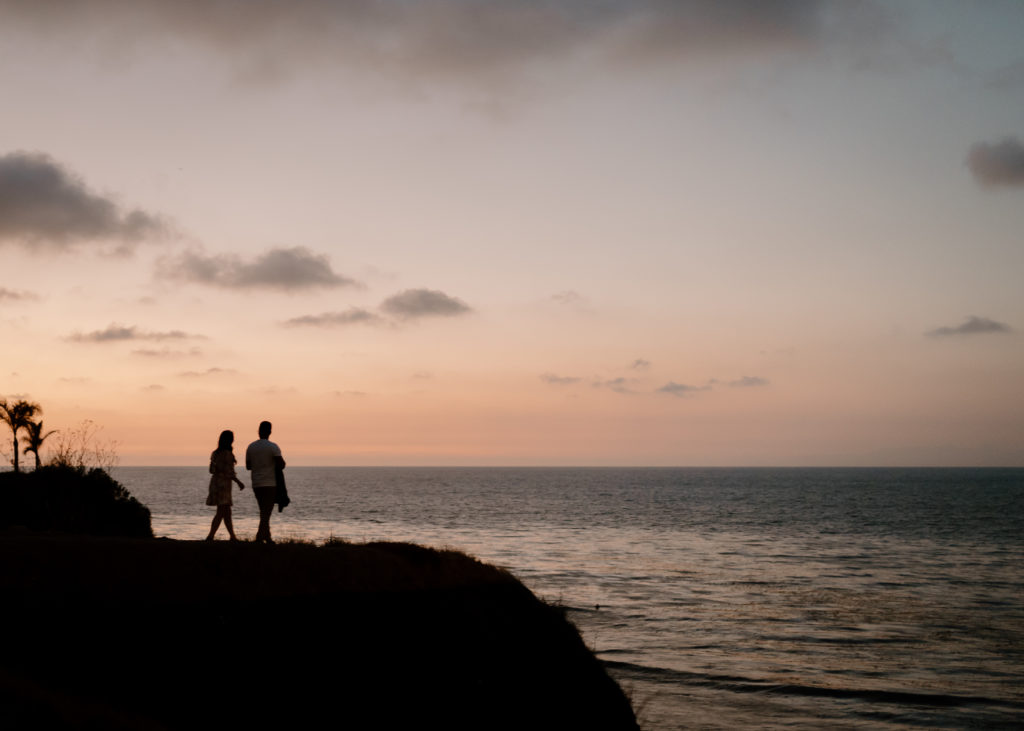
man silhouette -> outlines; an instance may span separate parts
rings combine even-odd
[[[252,488],[259,506],[260,519],[256,538],[257,542],[273,543],[270,531],[270,519],[276,499],[276,471],[285,467],[279,446],[267,438],[271,435],[272,426],[269,421],[262,421],[258,428],[259,439],[253,442],[247,447],[245,465],[251,473]]]

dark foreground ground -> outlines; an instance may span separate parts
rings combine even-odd
[[[438,551],[405,544],[262,545],[8,533],[0,535],[0,711],[4,728],[158,729],[163,728],[471,728],[636,729],[630,704],[558,609],[543,604],[509,574],[457,552]]]

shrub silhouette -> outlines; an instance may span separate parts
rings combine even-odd
[[[146,538],[153,536],[149,509],[132,496],[125,488],[102,469],[53,465],[42,467],[30,473],[0,472],[0,527],[20,525],[36,530],[48,530],[81,534]]]

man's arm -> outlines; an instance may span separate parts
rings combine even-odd
[[[275,466],[276,469],[284,469],[286,465],[285,460],[280,456],[274,456]]]

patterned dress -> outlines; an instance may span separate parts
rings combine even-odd
[[[232,489],[235,476],[235,468],[236,460],[231,449],[223,450],[217,449],[211,455],[209,469],[212,475],[206,504],[212,506],[232,505]]]

